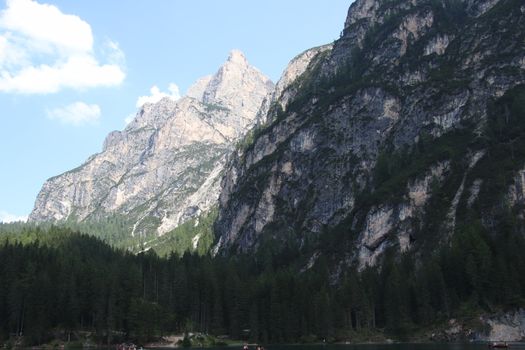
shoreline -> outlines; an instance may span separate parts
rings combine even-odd
[[[321,342],[305,343],[247,343],[241,342],[234,344],[207,346],[193,346],[187,349],[225,348],[233,348],[237,347],[241,348],[245,345],[247,345],[251,348],[262,344],[266,347],[272,347],[276,346],[281,347],[310,346],[356,346],[379,345],[456,345],[463,345],[467,344],[478,345],[488,345],[494,341],[448,341],[393,341],[379,342],[341,342],[325,343]],[[179,348],[185,348],[181,346],[145,346],[144,349],[156,349]],[[525,346],[525,340],[520,341],[506,341],[510,348],[513,345]]]
[[[304,346],[308,347],[323,346],[335,346],[339,347],[346,346],[365,346],[414,345],[421,345],[425,346],[438,345],[480,345],[484,346],[489,345],[493,341],[452,341],[448,342],[444,341],[435,342],[431,341],[392,341],[382,342],[341,342],[325,343],[321,342],[305,343],[263,343],[265,347],[291,347]],[[150,344],[146,344],[143,348],[144,350],[153,349],[173,349],[178,348],[185,349],[231,348],[241,348],[247,344],[251,350],[262,343],[246,343],[242,341],[238,343],[232,343],[224,345],[198,346],[185,347],[174,344],[159,345],[154,343]],[[34,346],[16,346],[8,347],[2,346],[3,349],[28,349],[37,350],[60,349],[114,349],[117,344],[113,344],[108,346],[99,345],[78,347],[74,346],[67,346],[67,343],[59,346],[48,346],[44,345]],[[509,348],[516,347],[525,347],[525,340],[520,341],[507,341]]]

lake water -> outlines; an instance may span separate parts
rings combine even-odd
[[[486,343],[426,343],[422,344],[406,343],[397,343],[395,344],[365,344],[339,345],[269,345],[265,346],[266,350],[347,350],[487,350],[489,349]],[[509,350],[525,350],[525,343],[514,343],[510,345]],[[224,347],[220,348],[205,348],[202,350],[229,350],[236,349],[236,347]],[[251,346],[249,350],[255,350],[255,347]],[[242,347],[238,346],[238,350],[242,350]],[[203,349],[201,348],[190,348],[193,349]]]

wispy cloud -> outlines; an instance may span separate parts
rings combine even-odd
[[[132,122],[135,117],[135,114],[129,114],[124,120],[125,125],[127,125]]]
[[[119,66],[125,66],[125,53],[121,50],[120,46],[117,42],[107,39],[103,47],[102,51],[107,60],[108,63]]]
[[[95,104],[88,105],[88,104],[79,101],[66,106],[53,109],[47,111],[47,115],[49,119],[53,120],[57,120],[65,124],[69,124],[75,126],[82,126],[88,124],[95,124],[100,120],[101,110],[99,106]]]
[[[54,93],[66,88],[73,88],[77,89],[119,85],[125,79],[124,66],[124,55],[117,43],[109,40],[101,50],[107,63],[100,63],[94,52],[94,39],[90,25],[78,16],[63,13],[55,6],[41,3],[31,0],[7,0],[7,6],[0,14],[0,92],[19,93]]]
[[[180,98],[180,91],[177,85],[173,83],[169,83],[168,92],[161,92],[159,88],[155,85],[151,87],[149,96],[140,96],[137,100],[136,107],[140,108],[142,106],[146,103],[155,103],[159,101],[163,98],[166,97],[176,100]]]
[[[28,218],[28,216],[21,216],[13,214],[11,214],[5,211],[0,211],[0,222],[5,223],[17,222],[18,221],[26,222]]]

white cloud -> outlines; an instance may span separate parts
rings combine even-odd
[[[0,211],[0,222],[5,223],[9,223],[19,221],[27,222],[28,216],[21,216],[9,213],[4,211]]]
[[[124,120],[125,125],[127,125],[132,122],[135,117],[135,115],[133,114],[129,114]]]
[[[176,100],[180,98],[180,91],[177,85],[173,83],[170,83],[168,89],[168,93],[162,92],[160,90],[155,84],[150,90],[151,95],[147,96],[140,96],[137,100],[136,107],[140,108],[142,106],[146,103],[155,103],[161,100],[162,98],[167,97]]]
[[[0,92],[21,93],[55,93],[65,88],[79,89],[119,85],[125,78],[124,68],[125,57],[117,43],[108,39],[101,51],[107,63],[100,63],[94,53],[94,40],[90,25],[77,16],[62,13],[56,6],[41,4],[32,0],[7,0],[7,8],[0,12]]]
[[[101,114],[101,110],[99,106],[95,104],[89,105],[83,102],[76,102],[69,105],[62,107],[53,109],[47,111],[47,115],[49,119],[53,120],[57,120],[65,124],[70,124],[76,126],[81,126],[87,124],[96,124],[99,119]]]
[[[2,67],[15,67],[22,64],[28,64],[29,62],[28,58],[25,52],[16,45],[12,44],[12,36],[7,34],[4,36],[0,35],[0,71],[2,71]]]
[[[46,42],[69,51],[74,51],[85,52],[92,50],[93,40],[92,32],[90,25],[77,16],[62,13],[57,7],[46,4],[41,4],[35,1],[29,0],[7,0],[7,9],[2,12],[0,19],[0,26],[8,30],[19,33],[34,40]]]
[[[66,87],[79,88],[90,88],[100,86],[114,86],[116,81],[122,81],[124,78],[124,74],[117,65],[99,65],[93,57],[87,56],[74,56],[69,58],[66,62],[51,66],[44,64],[36,67],[32,66],[21,69],[15,76],[6,71],[1,72],[0,77],[0,91],[9,92],[36,93],[55,93]]]
[[[104,54],[107,58],[108,63],[109,63],[120,66],[124,66],[125,64],[125,56],[124,52],[120,49],[120,45],[118,43],[108,39],[105,44],[105,46],[103,49]]]

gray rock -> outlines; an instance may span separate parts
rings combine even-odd
[[[187,95],[176,101],[166,98],[154,104],[146,103],[138,112],[134,120],[122,131],[114,131],[107,136],[101,153],[95,154],[79,167],[46,181],[38,196],[29,220],[34,222],[53,221],[91,222],[116,215],[126,217],[130,235],[161,235],[173,229],[182,223],[210,209],[217,201],[221,176],[227,156],[233,149],[236,142],[254,125],[257,112],[264,97],[273,90],[273,83],[256,69],[249,65],[243,54],[233,50],[228,60],[214,76],[202,78],[190,88]]]
[[[518,85],[525,83],[524,44],[525,17],[519,4],[509,11],[495,11],[499,1],[465,0],[465,20],[445,27],[447,9],[438,11],[435,6],[446,6],[429,0],[394,1],[357,0],[351,5],[342,35],[331,48],[313,51],[291,63],[302,67],[293,73],[295,83],[284,89],[279,86],[262,106],[262,126],[248,147],[234,154],[222,180],[219,213],[215,228],[217,236],[216,252],[257,250],[264,236],[272,238],[277,246],[294,236],[299,248],[326,233],[337,232],[342,239],[336,261],[355,264],[361,268],[377,263],[387,248],[394,247],[401,251],[410,250],[432,213],[433,188],[448,183],[452,192],[443,219],[445,223],[437,229],[445,240],[454,232],[458,208],[462,201],[471,208],[485,183],[480,179],[467,180],[479,160],[485,156],[484,150],[470,151],[465,147],[461,174],[453,179],[450,159],[440,159],[426,165],[388,191],[397,191],[393,199],[375,181],[379,158],[428,145],[447,135],[468,130],[479,134],[486,127],[489,103]],[[509,191],[508,198],[517,203],[522,201],[522,181],[520,173],[515,184]],[[322,247],[313,247],[309,264]],[[496,33],[491,26],[497,24],[500,30]],[[288,80],[286,71],[281,81]]]

